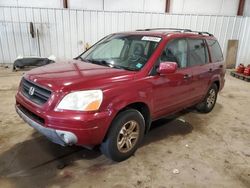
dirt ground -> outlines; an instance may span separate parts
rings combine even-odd
[[[238,187],[250,187],[250,83],[236,79],[227,74],[225,87],[218,97],[217,103],[213,111],[208,114],[201,114],[195,111],[184,112],[175,119],[163,119],[153,123],[153,127],[145,138],[144,143],[130,159],[120,163],[112,162],[100,153],[97,149],[92,151],[78,147],[69,147],[65,148],[52,143],[31,128],[19,118],[14,109],[14,98],[19,81],[23,72],[12,73],[10,69],[1,68],[0,73],[0,187],[6,188],[11,187],[50,187],[54,188],[65,187],[83,187],[122,188],[129,187],[157,188],[172,187]],[[173,173],[177,168],[180,173]]]

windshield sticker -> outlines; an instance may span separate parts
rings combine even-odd
[[[151,41],[156,42],[158,42],[162,39],[159,37],[145,36],[143,36],[141,40]]]
[[[142,66],[142,64],[141,63],[137,63],[136,66],[137,68],[141,68]]]

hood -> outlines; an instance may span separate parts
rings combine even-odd
[[[134,76],[135,72],[98,65],[81,61],[75,60],[65,62],[59,62],[51,64],[28,71],[25,75],[25,78],[40,85],[48,88],[53,91],[66,91],[90,89],[104,89],[109,86],[118,82],[131,80]]]

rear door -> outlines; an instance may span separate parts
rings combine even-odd
[[[193,83],[195,100],[200,100],[202,96],[206,93],[206,90],[210,82],[212,75],[213,70],[213,66],[210,62],[208,50],[206,43],[206,41],[202,39],[193,38],[189,38],[188,40],[187,38],[189,50],[188,61],[188,67],[192,69]]]

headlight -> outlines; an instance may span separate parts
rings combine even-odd
[[[56,110],[63,110],[61,109],[68,110],[89,111],[91,111],[98,110],[102,102],[103,96],[103,92],[100,90],[88,90],[86,91],[79,91],[70,93],[65,96],[61,101],[56,108]]]

